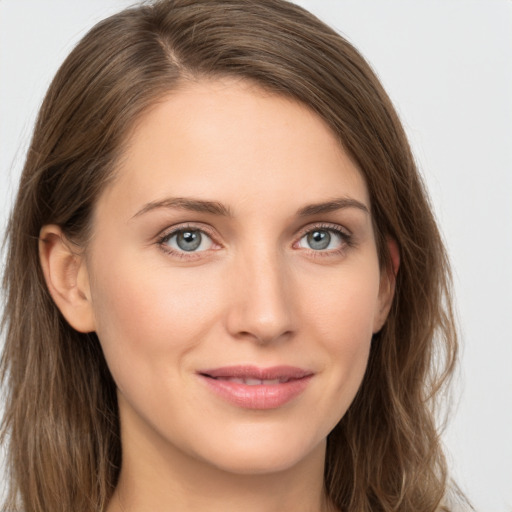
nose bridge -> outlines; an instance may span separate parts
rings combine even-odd
[[[291,276],[285,262],[284,256],[273,244],[255,244],[247,250],[238,255],[234,273],[232,277],[234,294],[229,315],[229,329],[233,335],[251,338],[261,343],[271,342],[294,331],[291,290]]]

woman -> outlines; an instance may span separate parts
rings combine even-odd
[[[3,430],[9,437],[10,498],[6,506],[27,511],[130,510],[441,510],[446,505],[447,473],[433,417],[436,396],[453,369],[457,344],[451,308],[447,259],[401,125],[381,85],[357,51],[332,30],[295,5],[275,0],[166,1],[124,11],[93,27],[67,59],[54,79],[41,110],[9,227],[9,249],[5,280],[6,294],[4,372],[9,391]]]

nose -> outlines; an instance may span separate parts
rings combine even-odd
[[[251,340],[260,344],[268,344],[283,340],[292,336],[296,329],[295,313],[292,282],[292,278],[289,271],[277,252],[268,251],[264,255],[259,252],[249,256],[241,257],[235,266],[230,285],[232,293],[227,318],[227,328],[232,337],[239,339]]]

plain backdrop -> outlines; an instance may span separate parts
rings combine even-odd
[[[478,510],[489,512],[512,511],[512,85],[512,2],[507,0],[304,0],[299,2],[347,37],[367,58],[377,72],[399,111],[429,190],[453,262],[458,313],[462,342],[462,354],[450,424],[444,436],[452,473]],[[59,65],[75,43],[96,21],[132,3],[125,0],[0,0],[0,223],[3,227],[13,198],[36,113],[44,93]]]

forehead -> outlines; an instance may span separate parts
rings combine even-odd
[[[370,207],[365,183],[359,170],[325,121],[308,107],[292,99],[266,91],[251,83],[226,79],[188,83],[161,100],[141,116],[130,135],[116,173],[117,177],[104,196],[108,197],[114,192],[134,202],[159,200],[168,195],[191,196],[249,205],[249,199],[260,198],[260,209],[302,200],[316,202],[349,194]]]

